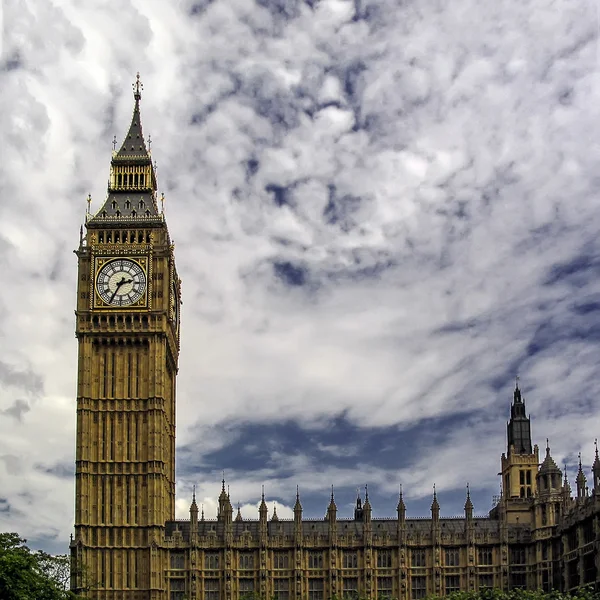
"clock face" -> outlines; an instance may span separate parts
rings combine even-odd
[[[178,287],[175,279],[172,283],[171,296],[171,315],[174,322],[176,331],[178,332],[179,326],[179,307],[180,303],[178,293]]]
[[[138,302],[143,295],[146,289],[146,275],[140,264],[130,259],[113,259],[105,263],[98,272],[96,283],[97,291],[101,299],[109,306],[128,306]]]

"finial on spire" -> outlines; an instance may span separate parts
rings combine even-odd
[[[149,133],[148,137],[148,141],[147,139],[148,145],[148,150],[150,154],[152,141],[151,139],[151,135]]]
[[[518,372],[516,376],[515,386],[515,390],[518,390],[519,388],[519,382],[520,378],[518,374]]]
[[[365,484],[365,502],[368,501],[368,484]]]
[[[297,485],[296,500],[299,500],[299,485]]]
[[[261,496],[263,503],[265,499],[265,488],[264,483],[261,487]]]
[[[436,489],[436,485],[434,482],[433,487],[433,492],[434,500],[437,499]]]
[[[598,439],[596,438],[594,442],[595,446],[595,458],[597,459],[599,458],[598,443]]]
[[[579,468],[581,471],[582,467],[581,456],[581,452],[578,453]]]
[[[222,491],[224,494],[225,490],[225,473],[223,469],[222,474]]]
[[[164,206],[165,198],[164,193],[161,193],[160,202],[161,200],[161,212],[164,213]]]
[[[549,438],[546,438],[546,451],[548,452],[550,451],[549,442]]]
[[[113,147],[113,152],[116,152],[117,139],[115,134],[113,137],[112,143]]]
[[[469,482],[467,482],[466,487],[467,495],[467,499],[470,499],[470,489]]]
[[[403,497],[403,485],[401,482],[399,485],[399,498],[402,499]]]
[[[191,501],[196,502],[196,486],[194,483],[193,488],[193,500]]]
[[[141,98],[141,90],[143,90],[143,84],[140,79],[140,73],[138,72],[137,71],[136,80],[132,85],[134,92],[134,97],[138,102]]]
[[[331,488],[331,499],[333,502],[334,498],[334,486],[332,483]]]

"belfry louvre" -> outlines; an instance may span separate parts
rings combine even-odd
[[[394,518],[374,519],[368,494],[357,498],[353,519],[339,519],[333,493],[324,520],[305,520],[298,492],[292,520],[280,520],[274,511],[270,518],[263,496],[257,521],[236,516],[223,480],[216,520],[203,519],[194,496],[187,520],[175,520],[175,384],[178,364],[180,286],[170,234],[157,197],[156,173],[142,131],[140,113],[141,83],[134,83],[134,109],[131,124],[121,148],[113,152],[107,198],[96,214],[88,214],[79,239],[76,323],[78,366],[75,530],[72,542],[72,589],[95,600],[236,600],[243,598],[326,600],[335,596],[406,600],[482,588],[569,590],[588,583],[600,590],[600,461],[596,447],[589,488],[580,460],[574,496],[566,477],[553,460],[548,445],[541,465],[537,445],[532,447],[530,423],[519,387],[515,387],[508,427],[508,445],[501,457],[503,492],[488,517],[475,517],[468,489],[462,518],[442,518],[435,490],[429,519],[410,519],[401,493]]]

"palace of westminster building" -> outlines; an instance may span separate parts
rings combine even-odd
[[[409,518],[401,495],[393,518],[374,518],[368,496],[357,499],[353,518],[339,518],[333,494],[324,519],[304,519],[300,499],[297,493],[293,519],[269,518],[264,496],[255,521],[235,514],[224,484],[219,497],[217,520],[204,519],[193,497],[187,520],[175,520],[175,386],[178,362],[180,286],[172,245],[164,215],[158,208],[156,172],[142,134],[140,115],[141,85],[138,78],[134,86],[135,105],[131,124],[121,149],[113,152],[107,198],[96,214],[88,214],[80,235],[76,316],[78,359],[75,528],[71,544],[72,568],[71,587],[84,597],[99,600],[237,600],[250,597],[272,600],[328,600],[334,597],[407,600],[483,588],[569,590],[588,583],[600,590],[600,460],[596,449],[589,486],[580,462],[575,495],[547,448],[541,465],[537,446],[532,446],[529,420],[519,387],[515,388],[508,428],[508,446],[501,458],[502,494],[487,517],[475,517],[468,489],[462,518],[442,518],[435,491],[430,518]]]

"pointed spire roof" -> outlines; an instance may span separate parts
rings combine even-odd
[[[466,490],[466,501],[464,507],[465,511],[472,511],[474,507],[473,506],[470,495],[470,490],[469,483],[467,483]]]
[[[577,475],[576,480],[578,487],[579,488],[585,488],[585,485],[587,481],[587,480],[582,467],[581,455],[580,451],[578,455],[579,461],[579,466]]]
[[[406,511],[406,506],[404,502],[403,495],[403,489],[402,484],[400,484],[399,497],[397,508],[397,512]]]
[[[328,507],[328,511],[336,511],[337,507],[334,498],[334,487],[332,484],[331,489],[331,493],[330,502]]]
[[[108,196],[98,211],[86,221],[86,226],[105,226],[107,222],[147,222],[153,224],[163,223],[163,215],[159,212],[156,197],[157,186],[155,168],[143,137],[140,112],[140,104],[142,84],[138,74],[134,85],[134,108],[131,123],[122,145],[118,152],[113,152],[111,163],[111,173],[108,185]]]
[[[294,506],[294,512],[301,512],[302,510],[302,506],[300,501],[299,490],[299,486],[297,486],[296,500]]]
[[[268,509],[265,501],[264,484],[262,487],[261,500],[261,502],[259,506],[259,512],[261,516],[262,517],[266,518],[267,512],[268,514]]]
[[[560,473],[560,470],[556,463],[551,456],[548,437],[546,440],[547,443],[546,448],[546,455],[544,461],[543,461],[538,474],[552,473],[552,472],[556,473]]]
[[[243,518],[241,512],[240,504],[238,502],[237,510],[237,514],[235,520],[235,522],[242,522],[243,520]]]
[[[432,512],[439,512],[440,507],[438,502],[437,495],[436,486],[434,482],[433,489],[433,499],[431,507]]]
[[[193,491],[192,502],[190,506],[191,510],[193,508],[195,508],[196,512],[198,510],[198,506],[196,502],[196,487],[194,484],[193,489]]]
[[[225,476],[223,471],[222,482],[222,487],[219,499],[220,502],[224,502],[228,499],[228,495],[226,491],[225,482]]]
[[[274,501],[273,503],[273,512],[272,516],[271,521],[276,522],[280,521],[279,520],[276,509],[276,505]]]
[[[515,403],[520,402],[522,402],[522,398],[521,393],[519,386],[519,377],[517,374],[515,381],[515,388],[513,396],[513,399]]]
[[[143,136],[140,109],[141,92],[143,85],[140,79],[139,71],[136,76],[136,81],[132,84],[134,92],[134,97],[135,103],[130,127],[121,147],[114,157],[113,161],[126,161],[144,159],[150,160],[150,155]]]
[[[363,510],[368,511],[366,510],[371,510],[371,505],[369,500],[368,491],[368,484],[365,484],[365,500],[363,506]]]
[[[600,460],[598,446],[598,440],[596,439],[594,443],[595,443],[595,457],[594,461],[592,465],[592,472],[596,472],[600,471]]]

